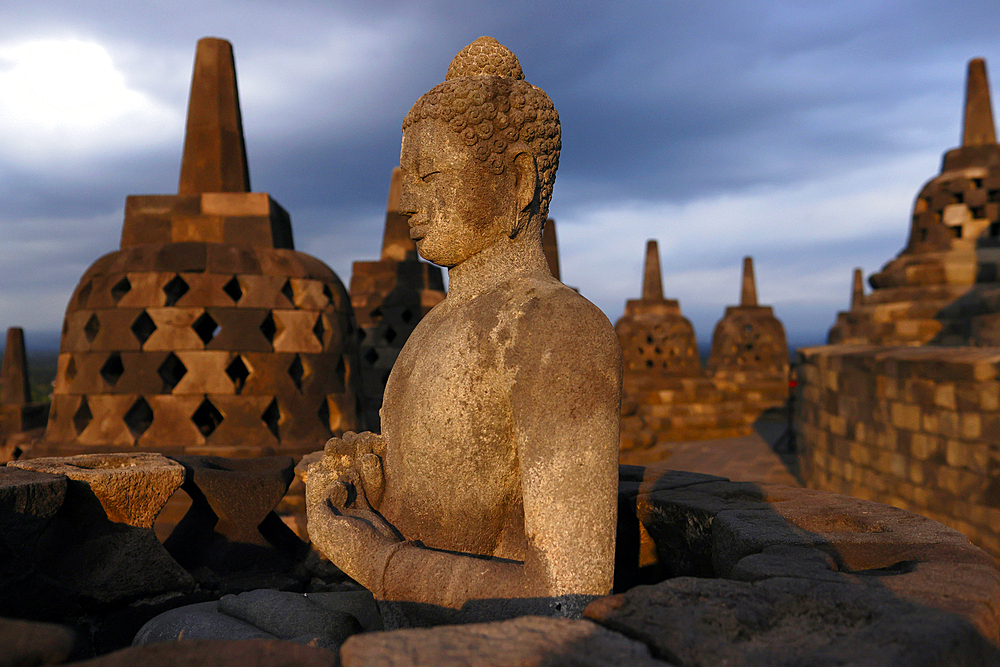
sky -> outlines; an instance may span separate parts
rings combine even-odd
[[[726,306],[738,302],[742,256],[754,256],[759,301],[773,306],[793,345],[818,343],[849,301],[853,267],[873,274],[905,246],[913,201],[922,184],[939,173],[942,154],[960,143],[966,64],[974,56],[1000,68],[996,0],[968,0],[961,3],[842,0],[838,2],[742,0],[724,2],[446,1],[129,1],[7,0],[0,37],[0,325],[25,327],[29,341],[56,338],[71,292],[90,262],[118,248],[126,195],[176,193],[194,50],[201,36],[224,37],[234,45],[252,189],[270,193],[292,216],[296,248],[324,260],[348,284],[352,261],[378,258],[390,172],[397,165],[402,119],[417,97],[442,81],[453,54],[481,35],[492,35],[518,55],[528,81],[548,92],[561,116],[563,146],[550,215],[556,219],[563,279],[600,307],[612,322],[621,316],[627,299],[640,297],[645,240],[658,239],[665,296],[678,299],[704,345]]]

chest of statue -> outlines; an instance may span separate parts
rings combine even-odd
[[[381,511],[406,533],[407,526],[421,526],[421,535],[405,535],[444,548],[459,548],[488,553],[496,546],[480,542],[503,533],[506,523],[521,521],[520,480],[517,459],[517,446],[510,404],[514,371],[505,364],[505,351],[512,335],[501,312],[482,308],[433,311],[417,327],[400,353],[388,382],[382,408],[382,431],[389,444],[384,459],[387,483]]]

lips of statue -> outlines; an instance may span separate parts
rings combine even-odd
[[[460,136],[438,120],[425,120],[412,125],[403,134],[400,161],[402,175],[399,211],[409,216],[410,236],[415,240],[419,254],[430,262],[449,268],[454,267],[499,241],[510,232],[516,216],[511,168],[499,175],[493,174],[484,163],[476,159],[471,148],[465,145]]]

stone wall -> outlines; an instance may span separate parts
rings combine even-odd
[[[1000,560],[1000,348],[887,347],[836,345],[799,350],[799,389],[795,419],[803,479],[808,486],[889,504],[922,514],[962,531],[976,544]]]

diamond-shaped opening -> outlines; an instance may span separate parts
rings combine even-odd
[[[321,344],[323,343],[323,339],[325,332],[325,327],[322,320],[323,318],[321,313],[317,318],[312,330],[314,334]]]
[[[99,372],[102,378],[111,386],[115,386],[117,382],[120,378],[124,371],[120,353],[114,351],[108,357]]]
[[[238,354],[227,367],[225,372],[234,384],[235,394],[239,395],[244,387],[246,380],[250,375],[250,371],[242,357]]]
[[[374,348],[370,348],[364,353],[364,358],[370,365],[374,365],[377,361],[379,356],[377,352]]]
[[[138,439],[151,425],[153,420],[153,412],[149,405],[144,398],[140,397],[136,401],[126,413],[123,420],[134,438]]]
[[[369,316],[373,321],[378,321],[382,316],[382,312],[380,307],[377,307],[370,311]]]
[[[401,320],[405,323],[409,323],[413,318],[413,312],[409,309],[404,309],[400,315]]]
[[[302,382],[305,372],[300,356],[297,353],[288,370],[289,375],[299,391],[302,392]]]
[[[275,437],[280,439],[279,432],[280,410],[276,399],[272,399],[272,400],[260,418]]]
[[[145,343],[157,328],[155,323],[145,310],[136,319],[131,326],[131,330],[141,345]]]
[[[327,299],[329,304],[334,302],[334,295],[328,284],[324,284],[322,292]]]
[[[131,290],[131,284],[127,277],[124,277],[116,283],[111,289],[111,296],[116,303]]]
[[[192,325],[192,328],[206,346],[216,335],[220,328],[216,321],[206,312],[199,316]]]
[[[78,436],[87,427],[93,418],[86,396],[81,398],[81,402],[73,417],[73,424]]]
[[[387,327],[384,333],[384,339],[386,342],[391,344],[396,337],[397,337],[397,333],[395,331],[392,327]]]
[[[83,329],[88,342],[93,342],[100,330],[100,324],[96,314],[92,314],[85,324]]]
[[[70,357],[66,367],[65,373],[65,377],[67,381],[72,381],[75,377],[77,373],[77,367],[75,361],[75,357]]]
[[[175,305],[183,295],[189,291],[189,285],[178,274],[163,287],[166,298],[165,306],[170,307]]]
[[[294,305],[294,294],[290,279],[286,280],[281,289],[281,293],[288,299],[288,301]]]
[[[92,282],[88,281],[85,285],[81,287],[78,293],[77,298],[77,303],[78,307],[85,306],[92,288]]]
[[[331,416],[329,408],[329,403],[328,399],[324,397],[318,411],[318,415],[321,422],[326,428],[332,430],[330,423],[330,418]]]
[[[223,420],[224,418],[217,408],[206,398],[202,402],[191,418],[201,433],[206,437],[210,436]]]
[[[163,393],[171,393],[187,372],[187,368],[176,354],[171,352],[157,370],[158,373],[163,382]]]
[[[259,328],[267,340],[272,344],[277,330],[272,313],[268,312],[267,316],[264,319]]]
[[[226,293],[234,302],[238,302],[241,298],[243,294],[242,288],[237,278],[235,276],[223,286],[223,289]]]

